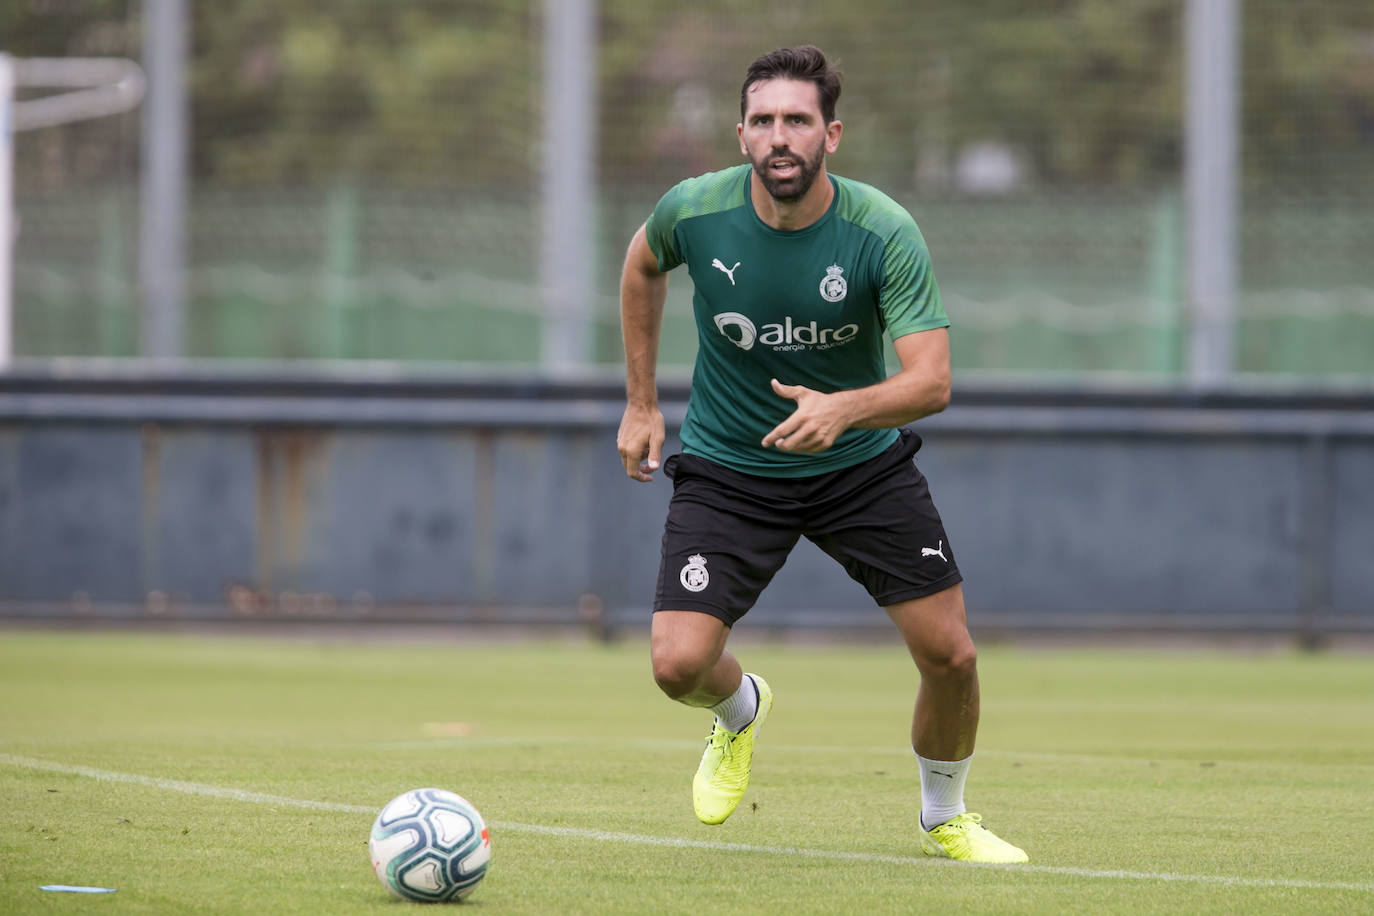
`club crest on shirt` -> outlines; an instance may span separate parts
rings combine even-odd
[[[847,291],[847,281],[842,277],[843,269],[836,264],[826,268],[826,276],[821,282],[819,287],[821,296],[828,302],[839,302],[845,298]]]

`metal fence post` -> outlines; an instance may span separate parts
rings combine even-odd
[[[4,369],[11,361],[13,345],[12,331],[14,318],[13,289],[14,224],[15,218],[13,186],[14,161],[13,152],[14,125],[13,108],[15,79],[13,58],[0,52],[0,369]]]
[[[142,163],[139,252],[139,269],[142,300],[141,351],[144,357],[176,357],[182,355],[184,334],[187,117],[187,98],[184,72],[189,29],[186,0],[145,0],[143,64],[148,80],[147,102],[142,123]]]
[[[1239,12],[1236,0],[1188,0],[1186,15],[1186,107],[1185,172],[1188,236],[1188,294],[1191,316],[1187,369],[1192,384],[1211,387],[1223,381],[1233,371],[1236,321],[1237,267],[1238,77]]]
[[[570,369],[587,363],[591,355],[591,305],[595,292],[596,220],[595,197],[595,0],[546,0],[544,7],[544,68],[541,200],[541,289],[544,312],[541,351],[542,364],[549,369]]]

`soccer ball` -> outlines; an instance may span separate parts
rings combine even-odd
[[[382,809],[372,827],[369,851],[374,872],[385,887],[395,896],[416,901],[437,902],[461,899],[471,892],[486,874],[490,858],[490,837],[485,822],[474,806],[457,794],[437,788],[424,788],[409,791],[395,798]]]

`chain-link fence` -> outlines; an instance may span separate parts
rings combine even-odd
[[[660,195],[679,178],[740,162],[734,134],[740,82],[749,60],[774,47],[812,41],[839,60],[846,79],[838,110],[846,131],[831,171],[878,185],[911,210],[927,237],[952,321],[956,367],[963,370],[1182,372],[1188,322],[1186,296],[1184,0],[922,3],[887,0],[671,3],[660,0],[601,0],[596,9],[596,210],[585,215],[596,261],[593,288],[583,290],[594,325],[592,362],[620,360],[616,291],[624,245]],[[191,137],[185,352],[191,357],[346,358],[534,363],[541,352],[540,167],[543,137],[543,3],[534,0],[246,1],[192,6],[188,84]],[[1240,4],[1240,189],[1235,365],[1242,372],[1374,373],[1374,6],[1363,0],[1249,0]],[[16,351],[22,355],[133,355],[139,346],[137,257],[139,114],[20,134],[17,145]],[[140,55],[142,3],[21,0],[0,16],[2,49],[17,56]],[[686,275],[673,275],[662,362],[684,366],[695,351]]]

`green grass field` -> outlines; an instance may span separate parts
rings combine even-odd
[[[420,642],[37,633],[0,632],[0,913],[397,913],[417,904],[393,903],[369,870],[365,843],[375,810],[396,794],[417,786],[447,787],[473,800],[492,826],[493,862],[487,878],[464,906],[483,913],[888,913],[907,912],[1374,913],[1374,658],[1350,654],[985,647],[981,659],[985,714],[967,799],[995,830],[1030,851],[1029,867],[969,866],[921,858],[911,825],[919,805],[916,767],[906,746],[915,673],[894,635],[891,647],[816,647],[743,641],[736,647],[747,668],[766,674],[778,697],[755,758],[753,785],[739,811],[721,828],[699,825],[691,812],[690,783],[709,716],[662,699],[651,682],[644,644]],[[99,896],[44,892],[46,884],[102,886],[118,892]]]

